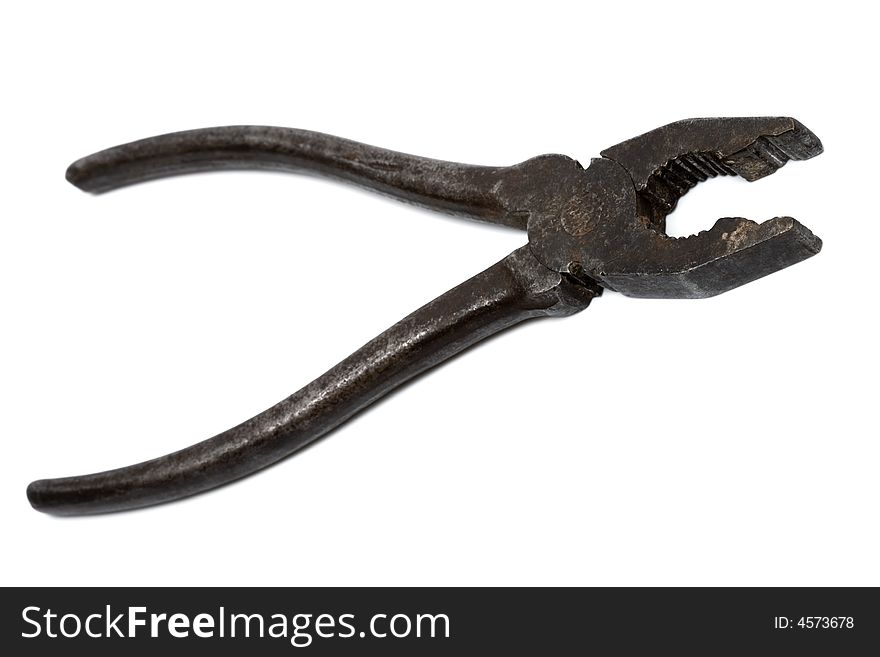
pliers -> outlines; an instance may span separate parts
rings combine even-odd
[[[76,161],[67,170],[67,180],[83,190],[98,193],[150,179],[206,170],[251,169],[309,171],[350,182],[424,207],[526,230],[529,242],[495,264],[412,313],[308,385],[266,411],[225,432],[174,453],[131,466],[90,475],[34,481],[26,491],[34,509],[66,515],[119,511],[165,502],[202,492],[255,472],[304,447],[401,384],[494,333],[533,317],[570,315],[585,309],[605,288],[631,297],[696,298],[714,296],[810,257],[821,249],[821,241],[792,217],[777,217],[760,224],[741,218],[720,218],[711,229],[683,239],[665,235],[665,220],[681,196],[698,183],[717,176],[738,175],[750,182],[771,174],[790,160],[808,159],[822,152],[820,140],[798,121],[787,117],[693,119],[672,123],[606,149],[585,168],[565,155],[543,155],[509,167],[474,166],[416,157],[310,131],[274,127],[238,126],[201,129],[162,135],[111,148]]]

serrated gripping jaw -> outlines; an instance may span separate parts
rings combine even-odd
[[[575,266],[606,287],[630,296],[656,298],[699,298],[717,295],[810,257],[821,249],[821,240],[792,217],[777,217],[760,224],[743,218],[720,218],[711,229],[686,238],[672,238],[665,233],[665,221],[683,195],[700,183],[716,176],[737,175],[751,182],[774,173],[788,161],[808,159],[823,152],[821,141],[801,123],[787,117],[759,118],[709,118],[678,121],[608,148],[585,170],[581,181],[588,187],[578,202],[565,205],[558,220],[538,219],[529,228],[538,253],[554,266],[571,271]]]

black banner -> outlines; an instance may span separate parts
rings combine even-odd
[[[880,646],[880,602],[876,589],[754,588],[718,589],[547,589],[373,588],[305,589],[211,588],[189,589],[157,588],[27,588],[3,590],[2,617],[4,654],[33,654],[148,655],[234,654],[277,655],[291,654],[332,655],[362,654],[405,655],[475,654],[479,651],[545,654],[549,651],[601,651],[607,654],[635,654],[649,648],[668,654],[713,654],[738,650],[743,654],[792,654],[855,655]]]

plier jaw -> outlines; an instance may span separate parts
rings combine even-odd
[[[604,286],[627,296],[654,298],[702,298],[720,294],[808,258],[821,250],[821,240],[792,217],[777,217],[760,224],[743,218],[722,218],[710,229],[683,239],[665,235],[666,216],[674,210],[679,199],[699,183],[718,176],[737,175],[751,182],[772,174],[790,160],[805,160],[823,152],[822,144],[814,134],[794,119],[784,117],[691,119],[670,124],[607,149],[580,174],[560,169],[556,177],[581,175],[578,190],[558,210],[533,214],[529,224],[530,240],[542,262],[559,270],[578,266]]]

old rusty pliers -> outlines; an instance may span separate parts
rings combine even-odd
[[[190,172],[225,169],[257,169],[310,171],[351,182],[425,207],[527,230],[529,242],[496,264],[414,312],[293,395],[241,425],[175,453],[124,468],[83,476],[34,481],[27,490],[33,508],[57,514],[81,514],[131,509],[188,496],[233,481],[281,459],[328,432],[400,384],[496,332],[532,317],[571,315],[585,308],[605,288],[633,297],[698,298],[719,294],[812,256],[820,250],[821,241],[795,219],[780,216],[760,224],[740,218],[720,218],[710,230],[682,239],[665,235],[665,219],[682,195],[701,181],[720,175],[738,175],[751,182],[774,172],[789,160],[807,159],[822,152],[821,142],[794,118],[697,118],[673,123],[607,149],[586,168],[564,155],[543,155],[509,167],[474,166],[414,157],[327,135],[294,129],[248,126],[211,128],[164,135],[108,149],[75,162],[67,172],[68,180],[85,191],[101,192],[141,181]]]

